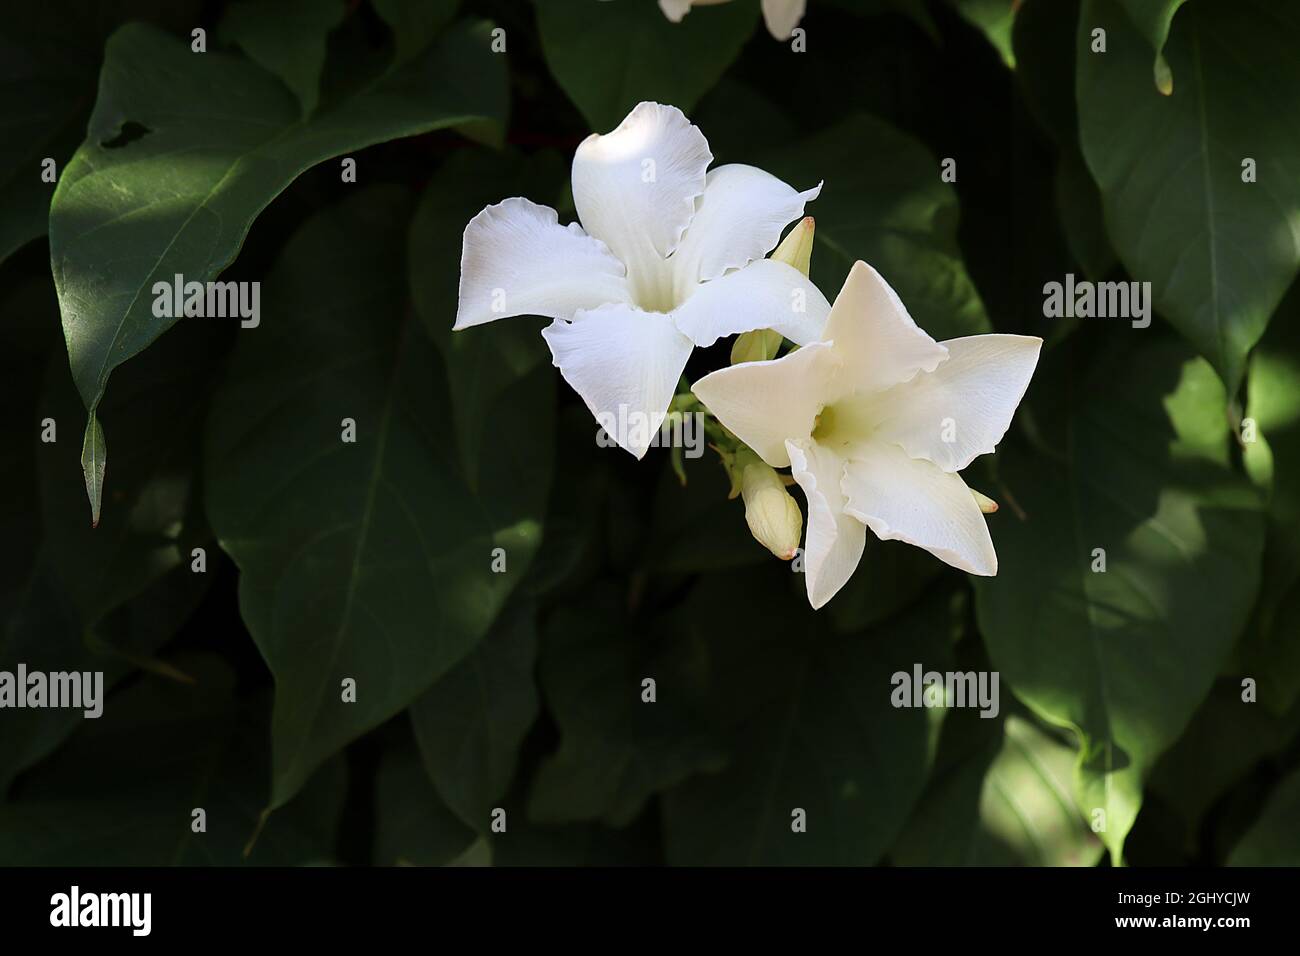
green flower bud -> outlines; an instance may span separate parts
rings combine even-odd
[[[743,333],[735,339],[731,352],[731,364],[769,360],[775,358],[783,338],[780,333],[770,329],[760,329]]]
[[[796,501],[787,491],[780,475],[748,449],[742,449],[736,454],[735,464],[741,475],[741,495],[744,501],[746,522],[754,538],[781,560],[791,560],[794,556],[799,544],[802,527],[802,515]]]
[[[772,253],[770,259],[782,262],[799,270],[806,278],[809,274],[815,228],[814,217],[804,217],[787,235]]]

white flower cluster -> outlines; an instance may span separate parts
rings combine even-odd
[[[788,468],[806,496],[808,516],[804,553],[807,593],[814,609],[823,606],[848,580],[863,554],[867,527],[882,539],[902,539],[971,574],[995,575],[998,562],[983,514],[995,507],[957,475],[977,456],[992,452],[1006,431],[1035,369],[1042,339],[1015,335],[981,335],[937,342],[917,326],[890,285],[866,262],[856,262],[832,306],[811,281],[790,255],[765,258],[822,187],[799,191],[758,168],[734,164],[708,168],[713,158],[704,135],[676,108],[643,102],[610,134],[590,136],[576,149],[571,188],[579,222],[561,226],[556,211],[516,197],[486,208],[467,225],[464,238],[456,330],[516,315],[541,315],[554,320],[542,333],[563,376],[601,422],[649,421],[651,428],[617,429],[616,442],[640,459],[670,407],[691,351],[733,334],[771,331],[799,346],[779,357],[739,362],[698,379],[691,392],[737,442],[732,454],[743,452],[747,505],[772,510],[748,515],[755,536],[781,557],[790,557],[799,533],[799,511],[782,503],[768,469]]]

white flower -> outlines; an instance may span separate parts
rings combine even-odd
[[[1042,339],[1015,335],[978,335],[937,343],[916,325],[894,292],[871,266],[857,261],[834,304],[822,340],[775,360],[738,365],[711,373],[695,384],[694,393],[724,425],[773,467],[790,466],[807,499],[808,517],[804,559],[808,597],[814,609],[823,606],[849,579],[863,554],[867,526],[881,539],[898,539],[923,548],[952,566],[977,575],[995,575],[998,561],[979,503],[957,473],[978,456],[991,452],[1004,434],[1035,370]]]
[[[758,168],[731,163],[706,171],[713,158],[704,135],[676,108],[643,101],[609,135],[590,135],[577,149],[572,166],[572,199],[581,222],[560,227],[556,210],[516,197],[488,207],[471,220],[464,233],[456,330],[510,316],[539,315],[556,320],[543,331],[557,367],[611,436],[639,459],[662,422],[693,346],[709,347],[722,336],[768,327],[801,345],[818,339],[831,306],[808,278],[787,264],[762,258],[777,244],[783,226],[802,215],[805,202],[818,196],[820,185],[801,193]]]
[[[778,40],[788,39],[804,15],[807,0],[762,0],[762,10],[765,22],[771,35]],[[680,22],[693,6],[714,5],[728,0],[659,0],[659,4],[665,15],[673,22]]]

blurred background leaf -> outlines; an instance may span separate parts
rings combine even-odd
[[[340,761],[328,762],[294,802],[259,831],[259,809],[266,786],[266,702],[240,701],[234,695],[234,675],[223,662],[206,657],[176,660],[173,667],[189,677],[185,682],[147,674],[112,698],[100,718],[86,721],[65,749],[26,778],[15,800],[0,805],[0,864],[13,865],[291,865],[330,863],[347,780]],[[195,809],[204,810],[204,832],[195,832]]]
[[[755,570],[714,576],[693,595],[682,628],[690,636],[702,678],[698,692],[710,725],[729,740],[732,755],[722,772],[697,775],[669,792],[664,801],[664,826],[669,862],[692,865],[867,865],[877,862],[893,843],[923,789],[932,764],[941,709],[895,708],[891,703],[892,675],[902,671],[910,681],[914,666],[943,672],[949,669],[951,632],[959,625],[942,596],[872,632],[838,636],[805,611],[802,583],[787,567],[768,567],[759,585]],[[795,812],[806,813],[806,831],[795,830]],[[789,579],[787,589],[776,586],[775,574]]]
[[[577,3],[567,0],[534,0],[542,47],[555,80],[588,120],[591,132],[604,134],[613,130],[639,101],[649,100],[674,105],[689,114],[698,100],[720,77],[754,31],[758,18],[758,4],[746,2],[697,7],[679,23],[670,23],[654,0],[599,0]]]

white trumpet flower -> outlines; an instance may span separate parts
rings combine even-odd
[[[767,28],[773,37],[778,40],[789,39],[805,12],[806,0],[762,0],[762,12]],[[680,22],[693,6],[715,5],[728,0],[659,0],[659,4],[665,15],[673,22]]]
[[[995,575],[998,561],[980,503],[957,473],[978,456],[992,452],[1006,431],[1035,369],[1042,339],[1015,335],[977,335],[938,343],[916,325],[891,287],[865,262],[855,263],[826,322],[824,340],[774,360],[737,365],[708,374],[694,385],[695,394],[721,422],[773,467],[790,466],[807,499],[808,516],[804,560],[808,598],[815,609],[824,605],[846,583],[861,559],[868,526],[880,539],[896,539],[921,547],[952,566],[976,575]]]
[[[610,134],[589,136],[576,150],[572,168],[572,198],[581,224],[559,225],[556,210],[516,197],[488,207],[471,220],[464,233],[456,330],[511,316],[540,315],[555,320],[542,333],[562,374],[617,443],[641,459],[664,418],[693,346],[708,347],[724,336],[767,327],[802,345],[819,339],[831,305],[806,276],[788,264],[763,258],[778,242],[783,226],[800,217],[821,186],[800,192],[760,169],[735,163],[707,170],[713,158],[704,135],[676,108],[643,101]]]

